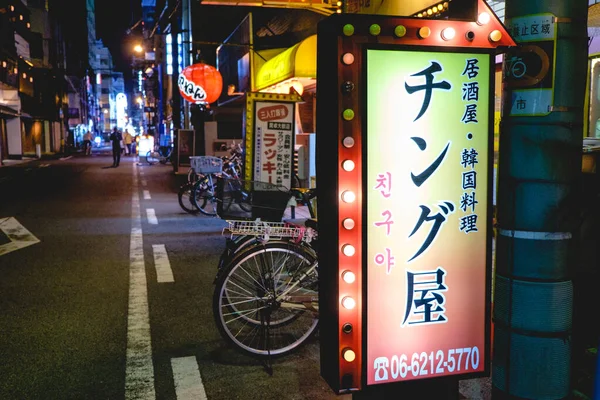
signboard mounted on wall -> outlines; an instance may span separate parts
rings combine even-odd
[[[345,14],[329,17],[318,26],[318,125],[319,235],[329,238],[319,251],[320,279],[320,306],[321,373],[336,393],[350,392],[383,385],[443,377],[470,378],[489,374],[492,204],[494,59],[497,49],[516,44],[486,4],[480,0],[476,22]]]
[[[507,87],[511,89],[511,96],[508,110],[510,116],[540,116],[547,115],[552,112],[554,104],[555,55],[557,38],[556,17],[552,14],[547,13],[513,18],[507,21],[508,29],[521,46],[508,50],[504,64],[504,76]]]

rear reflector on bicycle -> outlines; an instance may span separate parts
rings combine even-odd
[[[224,178],[219,178],[217,184],[217,213],[222,219],[233,220],[255,220],[259,218],[264,221],[281,221],[284,213],[292,196],[286,187],[265,182],[243,180]]]

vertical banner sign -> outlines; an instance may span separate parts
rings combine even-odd
[[[319,295],[321,375],[337,394],[361,390],[375,398],[384,385],[398,386],[398,396],[414,398],[412,391],[429,386],[414,381],[444,378],[445,382],[489,375],[491,334],[492,200],[495,55],[499,49],[517,45],[484,1],[477,0],[473,20],[432,19],[353,14],[334,15],[319,23],[317,38],[318,49],[317,166],[319,185],[319,236],[327,238],[319,249]],[[439,398],[435,387],[424,397]]]
[[[245,138],[246,148],[252,150],[246,151],[245,166],[245,179],[270,183],[290,188],[292,180],[295,137],[295,102],[301,100],[300,96],[266,93],[247,93],[247,100],[246,119],[245,126]]]
[[[256,102],[255,108],[256,112],[255,121],[255,147],[254,180],[291,187],[291,177],[293,165],[294,129],[294,103]]]
[[[490,122],[490,55],[481,53],[418,51],[394,51],[369,49],[366,56],[367,118],[367,220],[366,227],[367,249],[367,385],[462,374],[484,371],[486,312],[488,217]]]
[[[507,21],[508,28],[520,46],[509,51],[506,55],[504,63],[504,71],[506,86],[511,89],[510,108],[510,116],[541,116],[549,114],[552,110],[554,97],[555,58],[556,42],[556,19],[554,15],[548,13],[514,18]]]

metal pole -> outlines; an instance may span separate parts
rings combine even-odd
[[[185,68],[191,65],[192,47],[192,37],[191,14],[191,0],[182,0],[182,50],[183,54],[182,61],[182,68]],[[190,118],[191,112],[190,107],[190,103],[186,101],[187,102],[183,102],[184,112],[184,129],[190,129]]]
[[[492,364],[493,398],[561,399],[570,396],[572,316],[573,312],[572,245],[578,210],[577,184],[581,171],[582,128],[587,59],[587,4],[580,0],[508,0],[506,4],[506,24],[520,46],[506,54],[504,62],[503,116],[500,130],[497,251],[494,297],[494,347]],[[555,29],[555,40],[538,42],[530,40],[534,27],[540,39],[544,28]],[[536,106],[549,100],[551,104],[533,113]],[[548,75],[554,73],[553,83]],[[536,83],[536,76],[543,79]]]
[[[173,67],[172,80],[172,116],[173,130],[175,131],[181,129],[181,97],[179,93],[178,86],[179,68],[180,66],[179,61],[178,40],[178,36],[181,30],[180,26],[181,24],[181,5],[176,1],[171,0],[177,8],[176,12],[173,15],[171,20],[172,52],[172,63]]]

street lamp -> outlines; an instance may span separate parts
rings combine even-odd
[[[133,49],[136,53],[142,53],[144,49],[143,48],[140,44],[136,44]]]

